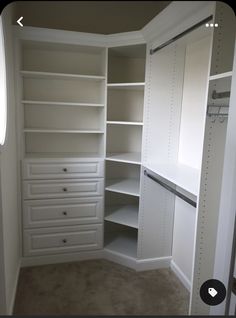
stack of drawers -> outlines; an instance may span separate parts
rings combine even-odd
[[[66,159],[24,159],[23,164],[23,225],[24,229],[23,234],[24,256],[34,256],[87,251],[101,249],[103,245],[103,228],[104,162],[103,160],[83,159]]]

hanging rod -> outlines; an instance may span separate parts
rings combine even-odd
[[[220,92],[216,92],[216,90],[213,90],[212,95],[212,99],[213,99],[229,98],[230,96],[230,91]]]
[[[197,23],[184,31],[177,35],[171,39],[165,42],[159,46],[155,48],[150,50],[150,54],[152,55],[153,54],[170,44],[174,42],[185,35],[199,27],[213,19],[213,15],[211,15]]]
[[[186,196],[170,186],[160,180],[147,172],[147,170],[144,170],[144,175],[148,177],[154,181],[159,184],[166,189],[180,198],[191,205],[196,208],[196,202],[190,199]]]

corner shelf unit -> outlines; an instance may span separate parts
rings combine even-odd
[[[106,166],[105,209],[105,250],[112,253],[118,254],[121,256],[137,259],[137,246],[138,238],[140,183],[142,138],[143,130],[143,113],[145,78],[145,61],[146,45],[135,45],[124,47],[112,48],[108,50],[108,73],[107,96],[107,119]]]

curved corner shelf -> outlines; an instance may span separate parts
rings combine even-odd
[[[111,222],[123,225],[134,228],[138,229],[138,206],[136,205],[125,205],[123,206],[110,206],[106,208],[106,212],[107,216],[105,216],[105,220]]]
[[[111,179],[107,181],[107,184],[105,190],[112,192],[120,193],[130,195],[139,197],[140,195],[140,181],[137,179]]]

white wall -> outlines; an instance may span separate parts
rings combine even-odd
[[[1,190],[0,197],[1,198],[0,205],[1,220],[0,224],[1,236],[1,240],[3,244],[2,249],[0,247],[0,252],[4,252],[1,256],[2,263],[5,279],[5,293],[6,297],[4,301],[5,303],[4,307],[2,311],[6,314],[10,314],[12,309],[20,261],[20,228],[19,224],[20,208],[18,200],[18,187],[17,154],[15,106],[14,89],[14,80],[13,57],[12,39],[11,26],[12,6],[7,6],[2,13],[3,17],[3,22],[5,41],[6,53],[8,96],[8,115],[7,132],[5,144],[0,150],[0,192]]]

